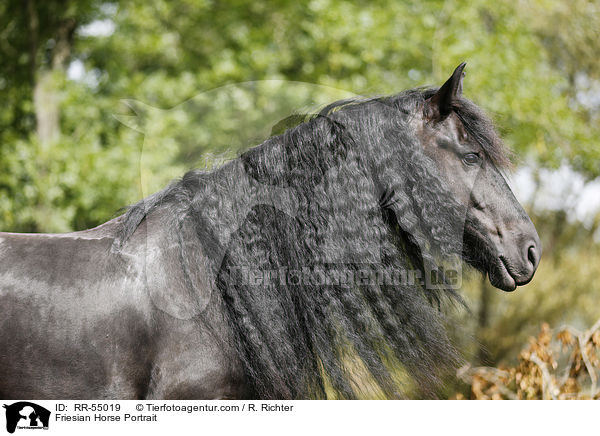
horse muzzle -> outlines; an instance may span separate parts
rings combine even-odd
[[[511,238],[499,252],[496,262],[491,267],[489,273],[490,283],[494,286],[508,292],[514,291],[517,287],[525,285],[531,281],[539,264],[542,253],[542,247],[541,242],[537,233],[531,222],[529,222],[530,226],[529,231],[521,233],[515,238]]]

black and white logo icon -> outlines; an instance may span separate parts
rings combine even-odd
[[[10,405],[2,405],[6,410],[6,430],[10,433],[14,433],[16,429],[48,429],[49,421],[51,412],[45,408],[34,403],[22,401],[23,402],[17,402]]]

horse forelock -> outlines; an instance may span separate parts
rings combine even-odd
[[[482,148],[484,152],[493,164],[501,169],[511,168],[511,154],[499,135],[492,120],[475,104],[470,100],[462,96],[453,101],[453,111],[458,117],[469,134]],[[418,100],[423,101],[434,95],[437,90],[436,88],[421,89],[409,91],[406,96],[410,95],[410,100]]]

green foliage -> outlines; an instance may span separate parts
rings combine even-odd
[[[10,61],[0,65],[0,87],[4,104],[0,112],[2,148],[2,209],[0,225],[4,230],[21,229],[56,231],[99,223],[141,194],[134,184],[139,170],[134,153],[142,148],[143,136],[129,132],[111,116],[116,113],[127,114],[118,100],[130,97],[159,109],[173,108],[203,92],[231,83],[270,79],[318,84],[358,94],[389,93],[410,87],[439,84],[461,60],[469,61],[465,93],[491,112],[520,162],[525,160],[552,167],[566,161],[589,176],[598,176],[598,123],[589,123],[596,110],[577,103],[576,73],[595,80],[599,74],[593,54],[597,45],[598,14],[593,4],[579,0],[581,8],[567,9],[561,1],[496,1],[436,0],[425,2],[344,2],[337,0],[316,0],[306,3],[280,1],[270,4],[233,1],[215,2],[200,0],[114,3],[90,0],[85,2],[66,2],[60,9],[52,2],[5,2],[0,8],[0,17],[6,25],[0,37],[0,55]],[[265,98],[279,95],[262,93],[263,101],[258,101],[249,86],[236,97],[251,101],[242,117],[233,114],[230,101],[212,101],[203,117],[221,121],[208,130],[199,128],[198,117],[185,114],[175,123],[153,119],[154,138],[181,148],[168,163],[159,146],[154,157],[146,150],[146,159],[158,173],[161,166],[184,169],[207,152],[219,153],[232,148],[227,136],[232,131],[248,130],[252,145],[261,139],[253,134],[266,131],[268,122],[260,120],[270,103]],[[36,151],[34,88],[37,71],[50,68],[60,27],[70,20],[79,28],[96,20],[111,20],[115,32],[104,36],[75,31],[70,41],[70,57],[84,62],[87,74],[79,81],[65,80],[64,70],[54,85],[59,92],[61,138],[49,151]],[[30,4],[37,15],[37,39],[23,29],[32,28]],[[551,32],[563,20],[573,34]],[[45,178],[55,169],[60,171],[61,184]],[[291,98],[289,103],[314,101],[314,95]],[[280,104],[282,118],[292,113],[294,106]],[[288,97],[300,88],[294,86],[287,94],[282,86],[279,93]],[[54,219],[42,218],[52,210],[59,215]],[[120,194],[98,195],[107,188]],[[252,132],[253,120],[262,125]],[[42,206],[36,213],[24,212]]]

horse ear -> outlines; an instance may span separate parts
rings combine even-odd
[[[452,110],[452,106],[453,102],[462,96],[462,86],[464,75],[465,61],[457,67],[452,75],[436,93],[426,101],[426,117],[432,120],[440,121],[446,117]]]

